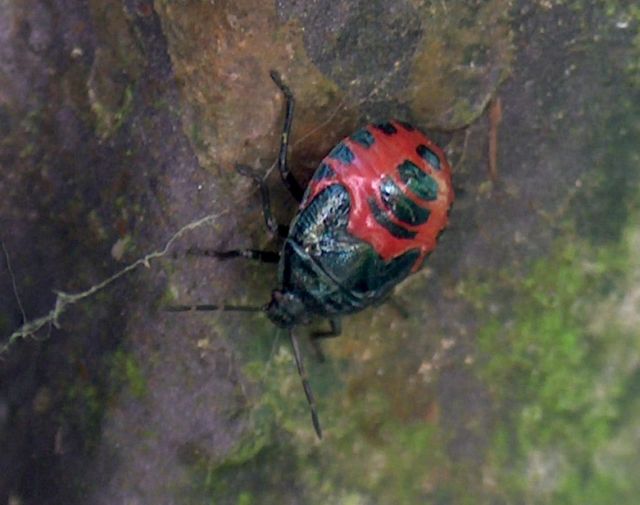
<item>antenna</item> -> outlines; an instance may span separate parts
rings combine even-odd
[[[314,428],[319,439],[322,439],[322,432],[316,408],[315,400],[311,388],[304,366],[302,356],[299,347],[298,341],[291,328],[288,333],[292,346],[298,372],[300,376],[305,394],[310,408],[312,421]]]
[[[163,307],[163,310],[169,312],[206,311],[226,311],[249,312],[264,312],[264,307],[260,306],[227,305],[202,304],[198,305],[172,305]]]
[[[289,336],[293,350],[297,369],[302,382],[303,388],[309,405],[313,426],[319,439],[322,439],[322,431],[317,413],[315,400],[304,366],[303,360],[298,341],[291,329],[288,330]],[[163,310],[169,312],[211,311],[261,312],[265,312],[265,308],[260,306],[228,305],[200,304],[198,305],[173,305],[165,306]]]

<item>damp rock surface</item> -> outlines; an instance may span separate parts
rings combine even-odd
[[[404,1],[316,0],[181,2],[166,0],[0,0],[0,241],[0,346],[19,326],[56,308],[56,292],[89,293],[35,335],[15,340],[0,359],[0,503],[272,504],[523,503],[635,503],[638,492],[638,377],[640,350],[637,335],[639,205],[638,149],[640,86],[637,9],[619,1]],[[278,250],[264,228],[258,189],[233,169],[240,162],[266,175],[277,220],[288,223],[297,207],[273,171],[285,102],[268,75],[278,70],[297,98],[289,160],[295,177],[305,183],[334,144],[366,122],[397,118],[423,129],[444,147],[453,166],[456,200],[447,230],[423,269],[401,285],[387,303],[344,319],[342,337],[322,342],[323,363],[303,336],[328,327],[326,320],[297,328],[326,436],[316,441],[287,340],[259,313],[164,313],[163,306],[179,303],[263,305],[277,283],[275,266],[189,255],[189,248]],[[172,239],[183,226],[203,221]]]

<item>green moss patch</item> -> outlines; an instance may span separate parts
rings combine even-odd
[[[640,349],[639,335],[620,324],[620,309],[626,288],[632,291],[640,279],[632,275],[636,267],[633,252],[635,241],[631,231],[626,239],[618,244],[595,248],[577,241],[560,244],[550,257],[536,261],[527,276],[513,283],[508,313],[490,318],[479,333],[480,374],[491,390],[497,409],[497,426],[490,460],[501,486],[517,501],[524,500],[529,503],[606,503],[602,499],[623,496],[626,486],[616,484],[616,477],[598,464],[598,455],[618,436],[620,427],[638,420],[626,407],[626,391],[638,388],[638,372]]]

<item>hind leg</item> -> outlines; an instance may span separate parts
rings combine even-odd
[[[286,237],[288,234],[288,226],[284,225],[278,224],[273,216],[271,209],[270,196],[268,187],[262,176],[252,169],[252,168],[245,165],[237,165],[236,169],[241,175],[253,179],[258,185],[260,190],[262,201],[262,209],[265,223],[270,232],[275,236],[282,238]]]
[[[275,84],[281,89],[286,101],[286,105],[285,116],[278,159],[278,168],[284,184],[297,202],[301,202],[303,196],[304,190],[290,172],[287,161],[288,145],[290,137],[295,101],[292,93],[290,89],[282,80],[281,76],[275,71],[271,71],[270,75]]]

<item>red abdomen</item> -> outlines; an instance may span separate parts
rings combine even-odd
[[[322,161],[307,189],[302,207],[312,200],[323,189],[333,184],[341,184],[349,191],[351,202],[348,229],[350,234],[372,245],[381,257],[387,261],[397,257],[412,249],[419,249],[421,253],[414,266],[414,270],[420,267],[425,256],[435,248],[437,237],[448,223],[448,212],[454,199],[451,181],[451,170],[442,150],[421,132],[407,124],[396,121],[366,126],[340,142]]]

